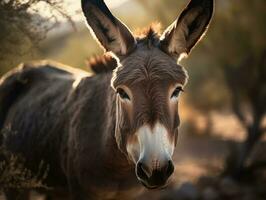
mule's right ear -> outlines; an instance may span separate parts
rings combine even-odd
[[[106,51],[110,51],[119,56],[125,55],[131,52],[136,46],[136,42],[134,37],[128,28],[120,21],[115,17],[112,14],[108,8],[103,0],[82,0],[82,9],[85,16],[88,24],[91,29],[91,31],[95,36]]]

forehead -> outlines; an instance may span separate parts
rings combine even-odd
[[[140,45],[134,52],[127,57],[122,60],[119,67],[114,71],[112,83],[113,86],[116,87],[119,85],[123,85],[132,86],[139,83],[147,84],[154,83],[159,83],[163,84],[170,83],[174,83],[172,84],[178,83],[184,85],[187,80],[187,72],[182,66],[178,65],[175,59],[162,52],[159,48],[155,47],[142,46]]]

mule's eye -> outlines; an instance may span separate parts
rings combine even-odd
[[[130,100],[130,98],[126,92],[121,88],[118,88],[117,91],[118,95],[119,93],[120,98],[124,99],[125,100]]]
[[[182,87],[177,87],[174,91],[171,96],[171,98],[177,98],[179,96],[180,92],[184,91],[183,90]]]

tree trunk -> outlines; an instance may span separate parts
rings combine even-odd
[[[244,175],[246,167],[246,162],[255,146],[263,134],[263,133],[260,129],[260,117],[256,117],[256,119],[254,119],[254,123],[249,127],[247,131],[248,135],[246,140],[242,146],[241,147],[238,155],[239,155],[236,162],[235,169],[233,170],[233,174],[232,174],[234,178],[238,179],[242,177]]]

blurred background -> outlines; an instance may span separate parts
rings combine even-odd
[[[149,198],[171,200],[188,199],[243,199],[247,200],[260,199],[266,199],[266,147],[265,143],[266,121],[265,117],[266,105],[266,0],[216,0],[216,11],[212,22],[206,36],[192,52],[189,58],[180,63],[188,70],[190,78],[180,102],[181,129],[175,156],[176,170],[170,187],[166,190],[147,192],[141,199]],[[92,56],[99,55],[103,53],[86,28],[80,8],[80,1],[74,0],[0,0],[0,76],[15,67],[20,63],[32,60],[49,59],[89,71],[91,70],[86,64],[86,60]],[[189,0],[105,0],[113,13],[129,26],[133,32],[140,28],[144,28],[152,22],[161,22],[163,29],[173,22]]]

